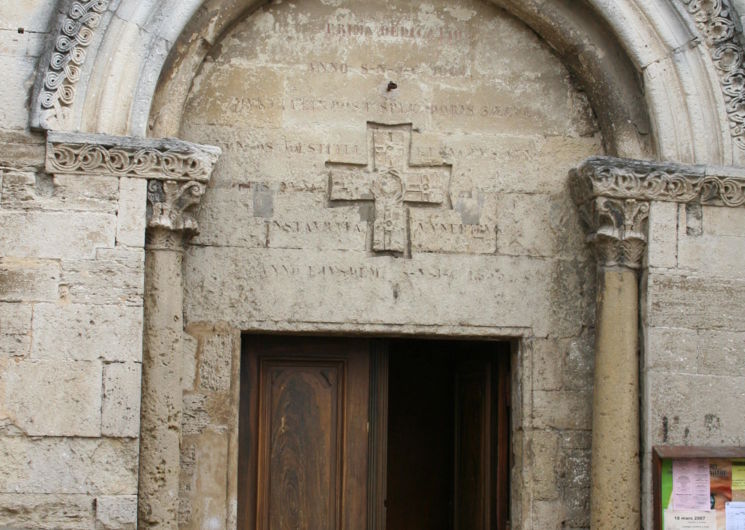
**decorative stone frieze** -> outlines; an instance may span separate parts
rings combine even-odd
[[[591,157],[570,173],[570,187],[573,198],[590,233],[588,239],[595,245],[601,265],[618,265],[639,268],[644,254],[650,201],[663,201],[737,207],[745,204],[745,172],[734,168],[722,168],[649,162],[608,157]]]
[[[649,162],[611,157],[591,157],[570,173],[571,190],[575,202],[580,205],[595,197],[601,196],[622,199],[635,199],[639,201],[662,201],[710,205],[741,206],[745,204],[745,171],[735,168],[729,168]]]
[[[55,174],[86,174],[181,181],[207,182],[220,154],[220,148],[195,144],[172,139],[152,139],[71,133],[60,133],[50,131],[47,136],[46,165],[47,172]]]
[[[76,86],[80,78],[83,65],[86,59],[87,49],[94,39],[96,30],[99,26],[103,15],[110,4],[110,0],[82,0],[71,2],[65,15],[61,20],[53,49],[46,65],[42,86],[37,89],[37,106],[33,109],[36,116],[34,122],[43,127],[48,126],[61,112],[63,108],[72,106],[75,98]]]
[[[693,18],[701,34],[705,40],[713,62],[719,76],[733,139],[738,148],[745,150],[745,95],[742,90],[745,85],[745,51],[742,44],[742,36],[736,23],[736,13],[733,9],[729,0],[678,0]]]

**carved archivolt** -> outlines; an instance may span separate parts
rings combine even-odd
[[[735,19],[736,13],[730,4],[730,0],[679,0],[692,16],[706,43],[714,64],[718,72],[724,97],[733,140],[739,148],[745,150],[745,53]]]
[[[123,177],[152,178],[185,181],[207,181],[220,153],[220,149],[173,140],[151,140],[126,137],[112,137],[101,135],[94,135],[59,133],[49,132],[47,142],[46,169],[49,173],[62,174],[107,174]]]
[[[76,85],[80,79],[82,67],[86,58],[86,50],[94,38],[96,29],[99,25],[102,17],[109,5],[110,0],[90,0],[86,1],[73,1],[61,25],[44,77],[42,86],[38,96],[39,112],[55,117],[62,107],[70,107],[74,101]]]
[[[735,207],[745,205],[745,172],[731,168],[712,168],[647,162],[607,157],[591,157],[570,173],[570,191],[589,233],[588,240],[594,244],[600,263],[607,266],[618,265],[636,268],[641,266],[647,239],[647,224],[651,200],[731,206]]]

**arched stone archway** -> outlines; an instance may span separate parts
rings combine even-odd
[[[683,2],[591,2],[582,7],[559,1],[549,3],[504,2],[500,3],[538,33],[553,48],[586,89],[601,126],[607,153],[636,158],[673,160],[684,163],[739,164],[742,159],[737,101],[738,93],[729,75],[733,72],[721,66],[724,54],[733,53],[742,61],[742,50],[739,46],[733,15],[729,12],[705,13]],[[255,3],[228,2],[182,3],[133,2],[122,0],[114,9],[104,0],[89,5],[83,21],[73,7],[65,6],[61,15],[63,27],[73,28],[77,40],[75,62],[82,76],[58,67],[73,56],[59,40],[49,54],[48,67],[39,77],[33,124],[40,128],[139,136],[171,136],[177,133],[187,92],[203,61],[231,25],[257,8]],[[179,267],[174,265],[172,273],[164,278],[180,290]],[[181,341],[175,337],[161,352],[166,355]],[[180,323],[160,323],[178,336]],[[164,330],[145,326],[160,342]],[[51,145],[71,141],[62,137],[50,137]],[[135,141],[130,145],[122,139],[123,149],[140,149]],[[79,144],[100,142],[95,138],[78,138]],[[659,199],[641,194],[629,197],[634,200]],[[151,293],[164,291],[162,285],[149,285]],[[50,165],[50,172],[66,172]],[[157,179],[169,181],[167,172]],[[151,248],[151,257],[162,251]],[[173,371],[169,377],[181,377]]]

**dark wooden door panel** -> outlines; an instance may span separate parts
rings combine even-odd
[[[265,336],[244,337],[245,367],[242,372],[243,395],[248,397],[242,410],[242,424],[247,427],[241,430],[242,468],[245,472],[239,481],[245,506],[241,510],[242,528],[262,530],[322,530],[365,529],[367,513],[367,492],[368,416],[370,364],[369,343],[363,340],[280,338]]]
[[[337,503],[341,498],[342,419],[345,377],[344,362],[309,362],[305,365],[292,361],[278,361],[262,358],[259,379],[260,390],[259,455],[260,512],[266,529],[293,530],[300,528],[339,528],[339,512]]]

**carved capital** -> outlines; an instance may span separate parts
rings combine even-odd
[[[158,228],[180,233],[187,238],[198,233],[197,213],[206,188],[204,184],[196,181],[182,182],[170,180],[163,181],[159,180],[150,180],[148,184],[148,192],[147,196],[148,204],[147,212],[148,218],[148,228]]]
[[[118,137],[94,134],[62,133],[50,131],[47,136],[46,165],[47,172],[56,174],[107,175],[118,177],[124,177],[186,181],[207,182],[221,152],[219,148],[170,139],[151,139],[128,137]]]
[[[622,265],[634,268],[640,268],[646,244],[649,206],[650,201],[661,201],[735,207],[745,205],[745,172],[741,169],[640,161],[610,157],[592,157],[570,172],[570,191],[588,229],[590,241],[594,243],[601,265]]]
[[[641,202],[634,199],[617,199],[602,197],[598,197],[583,207],[583,217],[586,223],[591,229],[588,240],[594,245],[599,263],[604,266],[624,266],[635,269],[640,268],[642,263],[647,241],[647,224],[650,206],[648,202]]]

